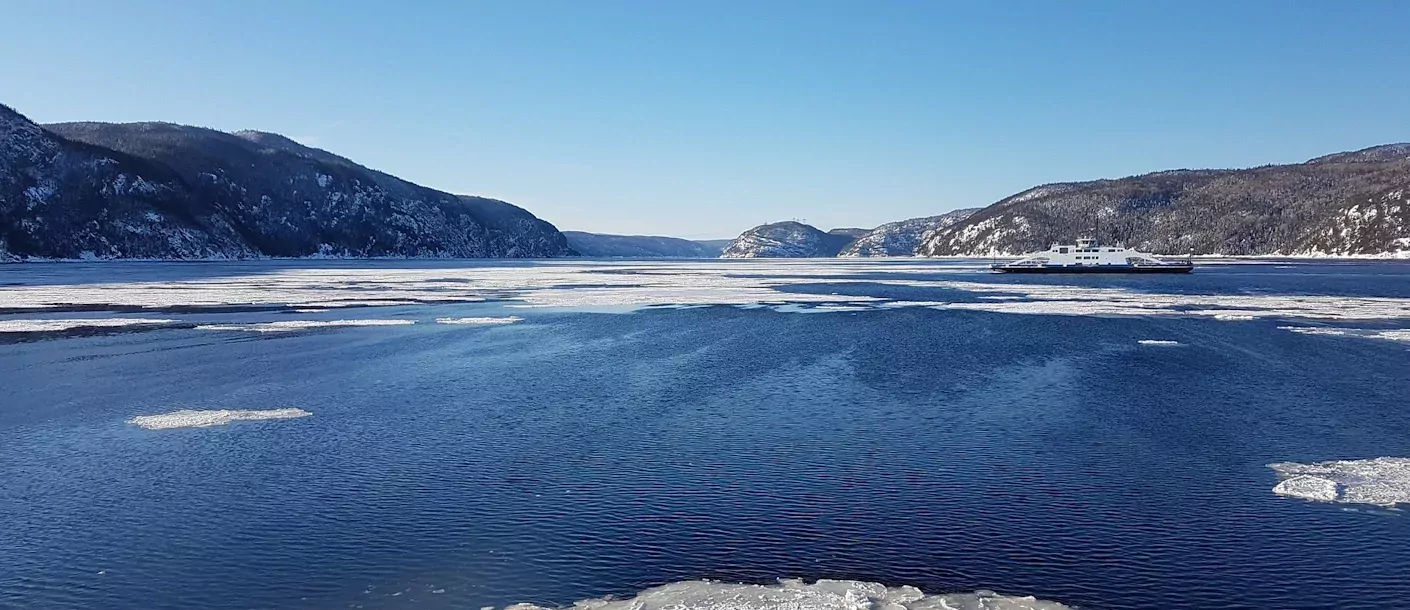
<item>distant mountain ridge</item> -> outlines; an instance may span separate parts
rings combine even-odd
[[[1015,254],[1043,249],[1051,243],[1092,235],[1109,243],[1120,243],[1157,254],[1399,256],[1410,256],[1410,144],[1392,144],[1320,157],[1304,163],[1233,170],[1173,170],[1118,179],[1044,185],[1010,196],[926,237],[918,252],[929,256]]]
[[[509,203],[486,198],[454,195],[419,186],[276,134],[248,131],[232,133],[167,123],[68,123],[39,126],[8,107],[0,106],[0,258],[239,258],[257,256],[422,257],[552,257],[573,254],[565,238],[554,226]]]
[[[728,240],[715,240],[699,241],[668,237],[602,234],[574,231],[562,231],[571,247],[582,256],[608,258],[714,258],[720,255]]]

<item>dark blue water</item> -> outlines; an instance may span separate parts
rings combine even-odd
[[[1387,608],[1410,603],[1410,519],[1395,511],[1359,510],[1274,496],[1271,462],[1410,455],[1410,347],[1402,342],[1290,334],[1275,320],[1225,322],[1202,318],[1108,318],[908,309],[810,315],[713,307],[623,314],[550,312],[504,327],[403,326],[254,336],[182,329],[0,344],[0,606],[18,608],[472,608],[528,601],[554,605],[686,579],[770,582],[780,577],[851,578],[946,592],[992,589],[1092,608]],[[1171,291],[1410,297],[1410,275],[1404,265],[1301,265],[1285,269],[1226,267],[1157,285]],[[182,409],[302,407],[312,418],[151,432],[123,423],[129,416]],[[844,289],[921,300],[928,289],[851,284]],[[453,307],[399,308],[396,315],[455,315]],[[1141,339],[1177,340],[1183,348],[1140,347]],[[837,285],[796,289],[840,292]]]

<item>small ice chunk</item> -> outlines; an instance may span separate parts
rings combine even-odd
[[[1410,503],[1410,458],[1381,457],[1367,460],[1342,460],[1303,464],[1290,462],[1269,464],[1281,480],[1273,489],[1274,493],[1316,501],[1373,505],[1387,507],[1402,503]]]
[[[312,413],[298,408],[284,408],[268,410],[180,410],[168,413],[133,417],[125,422],[150,430],[196,427],[208,427],[227,424],[236,421],[276,420],[299,418],[312,415]]]
[[[1275,494],[1317,501],[1330,502],[1335,501],[1338,496],[1337,484],[1332,480],[1310,475],[1300,475],[1282,481],[1272,489]]]
[[[447,317],[435,319],[438,324],[457,325],[501,325],[512,324],[523,320],[524,318],[517,316],[507,316],[503,317],[467,317],[455,318]]]

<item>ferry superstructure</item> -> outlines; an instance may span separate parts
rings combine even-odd
[[[1046,251],[1029,254],[1016,261],[992,265],[991,270],[1004,273],[1188,273],[1194,268],[1190,260],[1163,260],[1153,255],[1122,247],[1103,246],[1094,239],[1078,239],[1074,245],[1054,244]]]

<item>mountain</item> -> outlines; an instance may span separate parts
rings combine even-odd
[[[721,254],[721,258],[783,258],[834,257],[855,238],[847,233],[829,233],[799,222],[787,221],[758,226],[746,231],[730,243]]]
[[[714,258],[719,256],[729,240],[696,241],[667,237],[599,234],[574,231],[563,231],[569,244],[573,249],[584,256],[607,258],[615,257],[624,258]]]
[[[1337,153],[1312,159],[1308,163],[1348,162],[1357,163],[1378,163],[1400,161],[1410,159],[1410,143],[1398,143],[1377,146],[1349,152]]]
[[[835,228],[826,232],[831,235],[847,237],[851,239],[856,239],[870,232],[872,229],[860,228]]]
[[[1410,144],[1394,144],[1329,155],[1298,164],[1268,166],[1238,170],[1174,170],[1118,179],[1042,185],[1003,199],[960,222],[928,235],[918,252],[923,255],[961,255],[1016,254],[1045,248],[1052,243],[1089,235],[1155,253],[1178,254],[1275,255],[1377,255],[1410,256]]]
[[[980,209],[968,208],[951,211],[941,215],[900,221],[884,224],[860,236],[837,255],[844,257],[866,257],[911,256],[915,255],[925,236],[930,233],[962,221]]]
[[[47,131],[10,108],[0,104],[0,260],[34,256],[65,258],[98,257],[193,257],[248,256],[256,254],[225,218],[196,205],[191,191],[178,173],[164,164],[80,142],[71,141]]]
[[[0,248],[17,257],[178,258],[271,256],[424,257],[549,257],[573,254],[565,237],[550,224],[511,204],[487,198],[452,195],[417,185],[275,134],[247,131],[232,133],[166,123],[64,123],[40,127],[8,108],[0,109]]]

